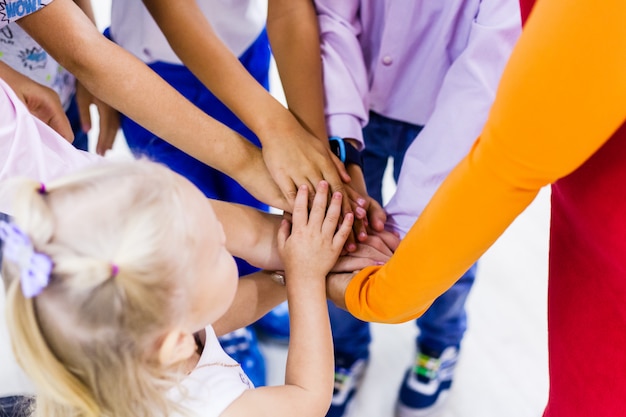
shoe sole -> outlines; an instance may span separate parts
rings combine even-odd
[[[449,389],[440,393],[437,399],[433,405],[427,408],[421,409],[412,408],[405,405],[398,401],[396,403],[394,417],[431,417],[439,413],[444,407],[447,399],[450,393]]]

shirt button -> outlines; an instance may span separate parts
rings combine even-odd
[[[382,63],[387,66],[392,64],[393,60],[391,56],[387,55],[382,58]]]

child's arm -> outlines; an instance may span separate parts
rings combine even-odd
[[[118,131],[120,126],[120,120],[118,111],[89,93],[87,89],[83,87],[79,81],[76,81],[76,99],[82,130],[88,133],[91,129],[91,119],[90,108],[91,104],[95,105],[98,111],[98,118],[99,124],[98,137],[95,149],[96,153],[100,155],[105,155],[106,151],[112,148]],[[96,21],[92,6],[91,0],[73,0],[77,5],[96,26]]]
[[[305,128],[326,146],[328,145],[324,114],[324,99],[318,24],[314,5],[312,0],[269,0],[268,5],[267,32],[272,46],[272,50],[281,78],[281,82],[289,109]]]
[[[226,238],[226,246],[230,253],[259,268],[270,270],[283,270],[283,264],[278,255],[277,242],[277,234],[281,221],[281,216],[261,211],[248,206],[216,200],[210,200],[217,217],[223,227]]]
[[[273,308],[287,299],[286,287],[279,284],[270,277],[271,273],[264,271],[258,271],[258,272],[239,278],[237,292],[233,301],[227,312],[217,321],[213,323],[213,327],[217,335],[220,336],[240,328],[250,325],[262,317]]]
[[[334,193],[327,214],[326,209],[328,190],[328,183],[322,182],[318,187],[311,210],[308,215],[308,192],[306,187],[301,187],[296,198],[290,235],[290,224],[284,220],[279,233],[279,248],[285,264],[286,285],[290,314],[290,341],[284,386],[266,387],[247,391],[223,413],[224,417],[254,414],[256,416],[324,416],[330,404],[333,386],[333,347],[327,308],[325,285],[325,277],[332,267],[350,232],[353,219],[352,214],[348,214],[336,233],[341,208],[341,193]]]
[[[322,54],[320,48],[320,31],[314,2],[310,0],[269,0],[267,29],[289,109],[303,125],[329,148],[324,109],[324,90],[322,72]],[[367,237],[365,215],[370,212],[370,225],[380,232],[384,226],[385,214],[382,208],[368,196],[361,168],[354,164],[345,165],[337,158],[333,158],[346,184],[346,195],[351,198],[343,200],[343,205],[350,205],[355,214],[354,232],[360,241]],[[362,147],[358,140],[348,139],[357,148]],[[348,244],[354,243],[354,239],[348,238]]]
[[[70,0],[55,0],[44,8],[20,19],[18,23],[62,65],[75,75],[88,90],[96,96],[180,149],[232,177],[257,198],[276,207],[290,209],[287,201],[267,170],[260,150],[248,141],[224,125],[209,117],[179,94],[144,64],[129,53],[105,38],[79,8]]]
[[[274,179],[292,204],[298,185],[307,184],[312,188],[323,178],[328,181],[333,191],[344,191],[343,184],[325,146],[302,127],[291,113],[275,99],[247,72],[240,62],[215,34],[210,24],[195,1],[189,0],[174,2],[167,0],[144,0],[145,5],[164,34],[173,50],[193,73],[257,135],[262,144],[263,157]],[[349,205],[345,211],[350,211]]]

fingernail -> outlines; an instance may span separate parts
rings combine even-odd
[[[385,262],[382,262],[379,261],[375,262],[376,267],[377,266],[380,266],[385,264]]]
[[[365,217],[367,213],[366,210],[361,207],[358,207],[355,209],[357,216],[361,217]]]
[[[357,200],[357,204],[361,206],[364,206],[366,204],[366,200],[362,198],[358,198]]]

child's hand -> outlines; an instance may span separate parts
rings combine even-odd
[[[335,273],[340,272],[351,272],[359,270],[371,265],[381,265],[387,262],[393,253],[383,240],[379,237],[374,235],[368,235],[366,241],[357,243],[357,251],[346,253],[339,257],[336,264],[332,268],[331,272]]]
[[[346,214],[342,223],[337,231],[337,226],[341,212],[342,194],[338,192],[334,193],[330,204],[327,210],[328,188],[328,183],[322,180],[317,187],[310,214],[308,210],[308,186],[301,186],[298,191],[292,215],[292,224],[284,219],[278,233],[278,250],[285,266],[287,284],[292,278],[299,279],[303,277],[325,277],[334,265],[351,230],[353,219],[352,213]]]

